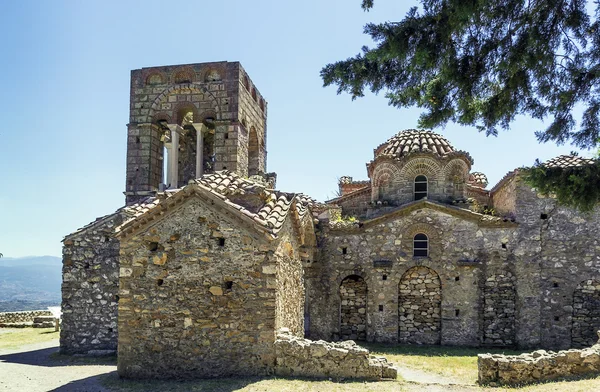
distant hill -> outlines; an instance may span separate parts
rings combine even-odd
[[[32,256],[19,258],[0,258],[0,312],[44,309],[49,306],[59,306],[61,302],[61,287],[62,261],[60,257],[46,256]]]

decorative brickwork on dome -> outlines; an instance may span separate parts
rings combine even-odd
[[[442,136],[431,131],[419,130],[406,130],[400,132],[391,138],[385,143],[376,149],[375,156],[388,156],[398,158],[403,157],[415,152],[429,152],[442,157],[452,152],[456,151],[452,145]]]
[[[573,167],[582,166],[594,163],[594,160],[572,155],[563,155],[556,157],[547,161],[543,165],[547,167],[559,167],[566,168]]]
[[[469,178],[468,183],[473,186],[484,188],[488,185],[488,180],[485,174],[480,172],[474,172],[470,174]]]

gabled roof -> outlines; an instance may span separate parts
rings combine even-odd
[[[358,189],[338,197],[330,200],[325,201],[326,204],[334,204],[359,196],[366,194],[370,194],[371,192],[371,187],[370,182],[368,185],[363,188]]]
[[[193,196],[202,196],[218,202],[227,210],[266,234],[271,238],[276,238],[278,233],[281,229],[289,212],[293,210],[301,220],[310,210],[310,205],[315,202],[306,195],[282,192],[267,188],[263,185],[240,177],[235,173],[227,171],[222,171],[205,175],[199,179],[190,181],[185,187],[160,193],[154,198],[149,199],[142,203],[127,208],[131,216],[116,230],[120,235],[126,236],[156,219],[166,211],[180,204],[186,199]],[[246,197],[250,199],[250,203],[245,202]]]

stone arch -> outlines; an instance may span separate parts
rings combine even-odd
[[[260,145],[256,128],[251,125],[250,129],[248,141],[248,175],[250,176],[259,174],[260,162],[259,155],[260,157]]]
[[[168,87],[153,100],[148,118],[152,118],[154,115],[154,113],[161,112],[161,103],[168,103],[168,97],[172,95],[185,94],[205,94],[204,90],[198,85],[191,83],[184,83]],[[215,112],[219,112],[219,105],[214,96],[210,94],[206,94],[206,97],[208,97],[211,103],[209,106],[214,108]]]
[[[257,95],[255,87],[253,86],[251,90],[251,95],[254,101],[257,101]]]
[[[573,312],[571,337],[572,347],[588,347],[595,344],[598,340],[597,332],[600,328],[600,280],[596,279],[590,279],[580,283],[574,291],[573,298]]]
[[[176,117],[176,124],[182,125],[183,120],[187,113],[192,112],[194,122],[198,121],[198,109],[193,103],[189,102],[180,102],[175,108],[174,113]]]
[[[250,91],[250,86],[248,76],[244,74],[242,79],[244,87],[246,88],[246,90]]]
[[[340,338],[343,340],[366,340],[367,318],[367,283],[360,275],[350,275],[343,279],[339,287],[340,298],[341,302],[340,307]]]
[[[417,344],[441,344],[441,281],[438,274],[430,268],[422,266],[416,266],[406,271],[400,279],[398,301],[399,330],[398,339],[400,343]]]

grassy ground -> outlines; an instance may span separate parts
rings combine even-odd
[[[27,344],[39,343],[59,338],[59,332],[55,332],[53,328],[0,328],[0,350],[7,349],[15,349]]]
[[[477,354],[486,352],[510,354],[520,354],[520,352],[505,350],[495,350],[471,348],[464,348],[441,346],[394,346],[375,344],[364,344],[375,355],[385,356],[390,361],[396,364],[403,366],[436,374],[450,378],[462,383],[473,384],[477,381]]]

